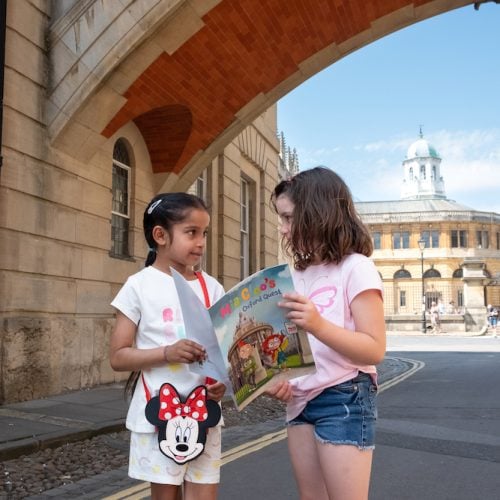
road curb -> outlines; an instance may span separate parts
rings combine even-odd
[[[13,459],[49,448],[56,448],[65,444],[81,441],[95,437],[99,435],[122,431],[125,430],[125,419],[119,419],[119,420],[106,423],[102,425],[89,427],[71,431],[65,430],[56,431],[39,437],[35,436],[0,444],[0,461],[4,461]]]

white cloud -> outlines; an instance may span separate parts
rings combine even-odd
[[[414,142],[415,138],[403,137],[395,137],[395,138],[387,140],[372,142],[366,144],[360,145],[355,146],[354,150],[360,150],[364,151],[368,153],[381,152],[395,153],[396,152],[405,152],[408,148],[411,143]],[[403,153],[402,160],[404,157]]]
[[[300,148],[299,147],[297,151],[301,168],[305,169],[313,167],[313,166],[322,165],[330,166],[334,161],[334,156],[343,150],[339,147],[334,147],[332,148],[322,148],[310,150],[306,149]]]
[[[491,129],[487,130],[459,131],[451,132],[444,130],[432,135],[429,139],[437,148],[442,159],[441,170],[444,179],[446,192],[448,197],[467,204],[474,208],[496,212],[500,212],[500,203],[498,194],[500,190],[500,129]]]
[[[492,211],[500,213],[500,129],[470,130],[455,131],[443,130],[423,135],[436,149],[442,159],[441,170],[444,180],[447,197],[480,210]],[[399,199],[403,175],[402,164],[408,148],[419,137],[415,135],[396,135],[385,140],[369,142],[348,147],[322,148],[299,153],[300,165],[305,168],[320,164],[327,165],[339,173],[350,187],[354,197],[362,201],[370,201]]]
[[[451,165],[443,166],[442,171],[445,183],[445,190],[448,198],[452,199],[478,210],[490,211],[500,213],[500,161],[479,160],[463,160],[459,163],[455,163]]]

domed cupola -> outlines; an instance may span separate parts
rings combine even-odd
[[[444,181],[440,173],[440,166],[441,160],[435,148],[428,141],[423,138],[422,129],[420,129],[419,139],[410,145],[407,152],[406,158],[403,162],[404,174],[401,199],[445,199]]]
[[[440,159],[439,155],[433,145],[432,145],[425,139],[421,135],[419,139],[410,145],[407,152],[406,159],[423,158],[428,158],[430,157]]]

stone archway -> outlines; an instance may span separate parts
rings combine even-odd
[[[147,200],[157,191],[184,190],[214,158],[216,173],[209,178],[212,186],[221,184],[234,202],[240,192],[242,175],[253,184],[255,207],[261,207],[273,184],[278,155],[266,164],[267,151],[275,152],[273,128],[260,137],[250,123],[263,122],[264,111],[286,93],[337,60],[395,30],[472,2],[463,0],[129,0],[106,2],[99,0],[66,0],[52,17],[51,2],[8,1],[2,179],[0,183],[0,253],[2,257],[0,314],[5,318],[0,329],[0,400],[19,400],[116,380],[106,356],[111,314],[109,304],[119,285],[142,264],[144,243],[138,221]],[[113,144],[121,138],[133,147],[135,162],[131,210],[130,259],[116,259],[109,251],[111,241]],[[212,265],[226,281],[238,279],[238,217],[225,217],[225,211],[238,211],[215,192],[219,217],[214,218],[213,232],[222,238],[213,238]],[[255,266],[269,264],[276,254],[274,222],[263,211],[255,223]],[[236,137],[239,144],[227,154],[227,162],[222,161],[225,146]],[[235,182],[235,158],[244,165]]]
[[[52,145],[70,154],[85,147],[86,154],[91,155],[107,139],[126,123],[134,120],[148,142],[154,172],[161,175],[162,189],[183,188],[189,184],[205,164],[262,112],[284,95],[321,70],[354,51],[392,32],[433,16],[473,3],[469,0],[354,0],[333,2],[325,0],[257,0],[250,2],[227,0],[186,0],[151,2],[137,0],[119,11],[103,2],[80,2],[52,27],[51,33],[54,73],[47,115]],[[170,130],[181,124],[185,133],[177,136],[175,141],[166,141],[161,133],[150,134],[159,116],[167,120],[166,129]],[[110,36],[115,37],[115,44],[109,45]],[[186,129],[187,115],[191,123]]]

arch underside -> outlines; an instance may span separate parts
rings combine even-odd
[[[280,98],[310,77],[353,51],[401,28],[472,2],[460,0],[311,0],[263,0],[247,1],[221,0],[201,17],[202,25],[174,51],[162,51],[139,75],[124,86],[119,107],[111,108],[97,132],[104,138],[110,138],[126,123],[134,121],[145,138],[155,173],[172,173],[179,177],[192,167],[205,165],[254,119]],[[90,93],[86,98],[87,104],[93,99]],[[120,71],[119,65],[109,71]],[[160,32],[172,33],[173,29]]]

